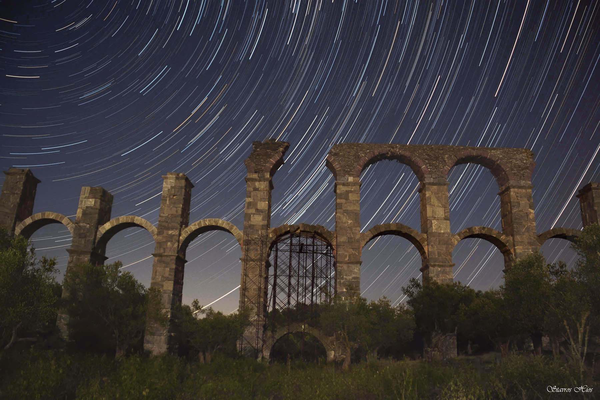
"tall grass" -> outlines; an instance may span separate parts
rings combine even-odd
[[[284,365],[267,365],[247,359],[235,360],[217,357],[212,364],[189,363],[174,356],[151,358],[135,356],[118,360],[97,356],[47,352],[40,353],[28,352],[21,355],[17,361],[3,361],[0,378],[0,398],[7,399],[235,399],[305,399],[309,400],[330,399],[542,399],[560,399],[562,394],[547,393],[546,386],[575,387],[586,383],[593,386],[593,382],[579,382],[577,369],[548,358],[525,356],[512,356],[503,360],[500,364],[475,364],[466,360],[456,360],[451,363],[428,363],[420,361],[381,361],[353,365],[350,371],[344,372],[334,365],[292,364],[291,368]]]

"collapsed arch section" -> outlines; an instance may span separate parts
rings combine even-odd
[[[271,352],[278,340],[289,334],[298,333],[305,334],[309,334],[315,337],[322,344],[326,351],[327,355],[327,361],[329,362],[334,360],[335,356],[335,338],[327,336],[319,330],[308,325],[304,324],[295,323],[288,326],[280,328],[274,333],[268,333],[263,348],[263,358],[269,361]]]
[[[372,240],[380,236],[387,235],[393,235],[402,237],[406,239],[414,245],[420,253],[423,260],[426,260],[427,256],[426,252],[427,244],[427,236],[407,226],[400,223],[389,223],[387,224],[380,224],[361,234],[361,250]]]
[[[243,241],[243,234],[236,226],[229,222],[215,218],[205,219],[195,222],[184,229],[180,236],[180,240],[179,252],[185,254],[187,248],[192,241],[200,235],[207,232],[215,230],[228,232],[234,236],[241,248]]]
[[[53,212],[41,212],[43,213],[38,213],[31,216],[19,223],[15,229],[15,235],[21,235],[28,239],[39,229],[47,225],[54,224],[62,224],[67,227],[71,234],[72,235],[74,231],[74,222],[67,217],[61,214]]]
[[[538,241],[541,247],[547,240],[557,238],[564,239],[574,243],[576,239],[580,237],[581,231],[575,229],[565,228],[554,228],[549,230],[538,235]]]
[[[139,227],[144,229],[150,233],[155,241],[157,237],[157,228],[148,221],[140,217],[134,216],[122,216],[113,219],[98,228],[96,239],[96,247],[102,250],[106,249],[107,242],[118,233],[128,228],[135,227]]]

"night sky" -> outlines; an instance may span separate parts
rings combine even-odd
[[[190,222],[209,217],[226,219],[242,229],[245,194],[245,161],[254,141],[275,138],[292,144],[274,180],[272,226],[304,222],[335,229],[334,179],[324,162],[331,145],[345,142],[458,145],[529,148],[537,155],[533,191],[538,233],[554,227],[582,228],[576,191],[589,181],[600,181],[600,7],[598,1],[468,0],[463,1],[223,0],[16,0],[0,2],[0,168],[31,168],[41,182],[33,212],[53,211],[74,217],[81,186],[103,186],[115,196],[112,216],[137,215],[157,224],[163,175],[170,171],[186,173],[194,185]],[[205,305],[231,292],[212,306],[227,313],[238,308],[241,250],[230,234],[219,232],[199,236],[188,249],[183,302],[197,298]],[[386,160],[372,166],[362,174],[361,222],[364,230],[382,222],[399,222],[420,230],[417,178],[407,166]],[[387,236],[370,243],[363,251],[361,291],[371,300],[385,295],[395,303],[402,301],[401,287],[412,277],[420,277],[420,255],[406,239]],[[501,230],[498,185],[487,169],[472,165],[454,167],[449,176],[452,232],[480,224]],[[466,239],[453,252],[455,278],[479,290],[502,285],[503,257],[495,247],[483,240]],[[108,263],[119,260],[145,285],[150,285],[153,244],[150,234],[137,227],[120,232],[107,246]],[[39,255],[56,256],[63,274],[71,235],[65,227],[53,225],[40,229],[32,238]],[[541,248],[549,261],[563,260],[572,264],[575,257],[567,242],[554,238]]]

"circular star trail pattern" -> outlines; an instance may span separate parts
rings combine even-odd
[[[34,212],[53,211],[74,216],[81,186],[103,186],[115,196],[112,216],[137,215],[157,224],[163,174],[170,171],[186,173],[194,185],[191,221],[210,217],[223,218],[242,228],[245,193],[245,161],[253,141],[271,138],[291,142],[285,163],[274,177],[272,226],[303,222],[335,229],[333,176],[325,167],[325,157],[333,144],[346,142],[456,145],[529,148],[535,152],[534,197],[538,233],[555,226],[582,228],[576,191],[587,182],[600,180],[599,100],[600,8],[597,1],[479,0],[462,1],[242,0],[71,0],[35,1],[0,1],[0,167],[30,168],[41,181]],[[183,301],[199,298],[202,305],[214,302],[214,307],[228,312],[238,308],[241,252],[233,237],[221,232],[202,235],[189,246]],[[371,166],[362,176],[361,222],[363,231],[381,222],[401,222],[419,230],[418,180],[407,166],[387,161]],[[386,296],[396,303],[403,300],[401,288],[412,277],[420,277],[418,252],[404,239],[385,236],[369,244],[363,252],[362,293],[370,299]],[[470,165],[453,168],[449,176],[452,232],[478,224],[500,229],[498,186],[487,169]],[[502,284],[503,259],[499,252],[484,240],[462,241],[453,252],[455,278],[480,290]],[[118,260],[147,286],[150,282],[153,242],[148,232],[131,227],[110,241],[107,252],[110,262]],[[65,228],[49,225],[32,237],[39,254],[56,256],[64,273],[70,236]],[[556,238],[542,248],[549,261],[574,261],[569,245]]]

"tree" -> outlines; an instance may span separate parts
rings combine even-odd
[[[210,362],[215,352],[223,352],[231,355],[236,353],[236,343],[250,324],[249,312],[244,310],[228,315],[215,311],[211,308],[204,308],[199,304],[198,300],[194,300],[191,307],[187,305],[178,306],[173,314],[179,343],[184,347],[190,348],[196,352],[201,362]]]
[[[600,307],[600,301],[598,300],[597,289],[600,282],[600,226],[592,225],[585,228],[572,247],[578,253],[579,258],[573,270],[568,270],[564,262],[550,267],[550,271],[552,278],[552,291],[547,322],[547,328],[554,340],[553,345],[553,351],[556,356],[558,352],[557,342],[563,340],[566,344],[566,357],[579,369],[581,381],[583,378],[589,338],[598,336],[600,325],[598,318]]]
[[[80,264],[74,267],[65,277],[65,309],[69,317],[69,335],[78,348],[96,352],[114,352],[115,356],[119,357],[134,349],[141,350],[142,346],[148,308],[160,311],[160,298],[156,290],[147,290],[128,272],[122,270],[120,262],[107,265]],[[154,320],[164,323],[167,317],[162,318],[154,316]]]
[[[407,303],[414,312],[417,331],[421,333],[427,342],[431,344],[431,341],[434,334],[449,334],[456,333],[459,322],[459,311],[461,307],[469,306],[476,296],[476,292],[467,286],[456,282],[448,284],[442,284],[434,281],[430,281],[423,285],[418,280],[413,278],[407,287],[403,288],[403,292],[408,298]]]
[[[546,327],[549,314],[549,301],[552,295],[552,278],[549,267],[540,253],[533,253],[517,261],[505,274],[505,283],[502,287],[505,302],[517,332],[530,335],[537,354],[541,354],[542,337]]]
[[[370,353],[377,354],[381,352],[391,353],[396,355],[405,351],[412,340],[415,326],[414,317],[411,310],[402,305],[394,308],[386,297],[369,303],[369,331],[368,340],[366,346]]]
[[[597,293],[600,283],[600,225],[594,224],[584,228],[580,236],[572,246],[579,256],[574,273],[575,279],[581,283],[580,301],[584,301],[588,303],[590,308],[590,324],[592,335],[596,336],[600,336],[600,297]]]
[[[370,348],[372,344],[371,334],[372,320],[370,320],[369,309],[366,299],[357,296],[344,299],[336,297],[331,304],[323,305],[320,316],[320,325],[325,334],[330,336],[335,335],[344,347],[344,360],[342,368],[348,371],[351,361],[351,357],[352,349],[362,345],[366,348]]]
[[[473,301],[468,305],[461,306],[459,310],[459,315],[458,332],[468,340],[476,342],[484,340],[492,343],[496,349],[500,350],[503,356],[508,355],[508,351],[511,338],[515,333],[510,320],[511,317],[507,310],[502,293],[498,290],[491,290],[483,292],[478,291]]]
[[[5,230],[0,230],[0,349],[7,350],[20,341],[35,341],[41,330],[54,326],[56,319],[58,304],[60,297],[60,285],[55,281],[56,267],[55,260],[43,257],[40,261],[36,259],[35,252],[26,239],[20,236],[11,238]],[[23,334],[34,335],[34,337],[23,337]]]

